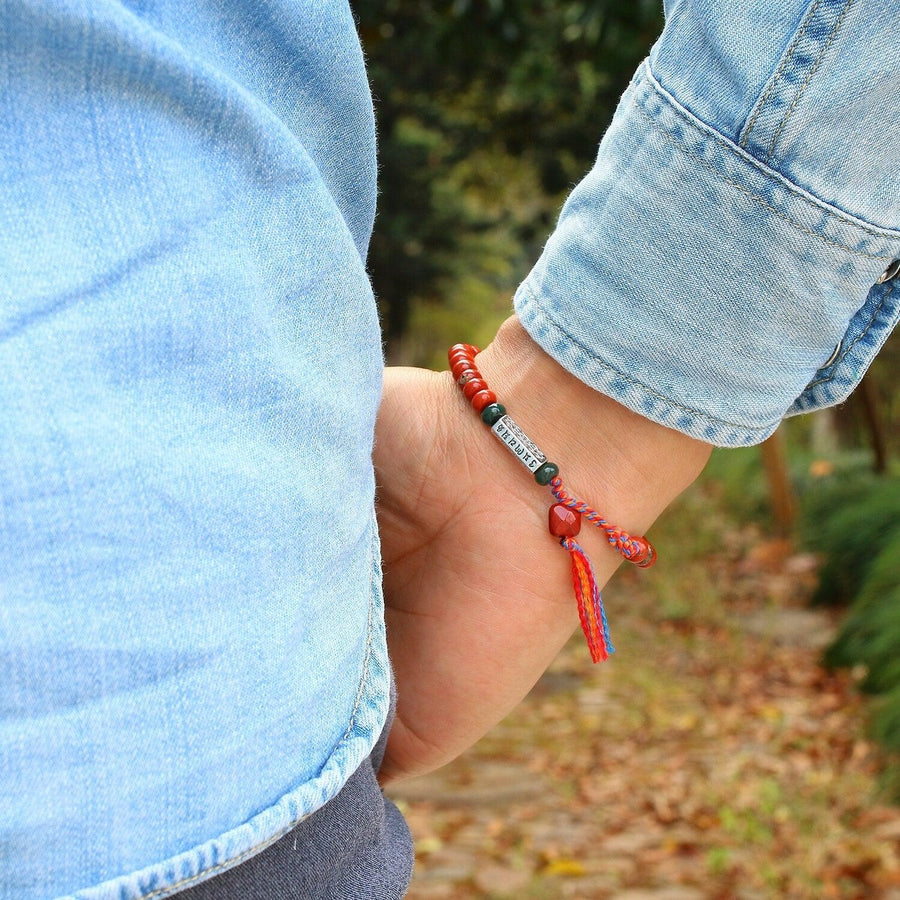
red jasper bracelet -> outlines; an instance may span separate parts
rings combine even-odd
[[[594,663],[606,659],[613,651],[605,611],[590,561],[582,548],[574,539],[580,531],[582,517],[605,533],[609,543],[622,557],[641,567],[648,567],[656,561],[655,549],[645,537],[634,537],[604,518],[593,508],[564,490],[557,465],[551,462],[510,416],[489,387],[475,364],[475,356],[481,351],[471,344],[456,344],[447,352],[451,371],[466,398],[495,435],[533,475],[538,484],[549,486],[556,501],[549,509],[549,531],[571,555],[573,586],[577,601],[580,621]]]

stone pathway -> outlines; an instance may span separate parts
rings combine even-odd
[[[750,529],[728,535],[712,553],[644,573],[624,570],[606,593],[617,652],[608,664],[591,667],[579,636],[571,641],[523,704],[474,749],[440,772],[396,786],[390,792],[404,810],[417,841],[417,865],[409,900],[484,898],[587,898],[623,900],[762,900],[788,898],[816,900],[900,899],[900,811],[878,796],[879,753],[865,737],[864,708],[849,673],[830,674],[819,667],[818,658],[834,627],[829,614],[803,608],[814,578],[814,561],[767,544]]]

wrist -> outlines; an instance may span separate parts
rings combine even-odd
[[[712,447],[634,413],[612,399],[587,386],[546,354],[525,330],[515,315],[504,322],[493,341],[477,357],[479,368],[501,403],[559,469],[567,485],[627,530],[639,535],[644,532],[658,515],[701,472]],[[535,485],[514,458],[498,445],[489,447],[494,453],[492,464],[501,466],[511,490],[540,498]]]

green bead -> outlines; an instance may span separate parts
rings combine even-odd
[[[484,422],[492,427],[502,416],[506,414],[506,409],[501,403],[492,403],[485,407],[481,413],[481,417]]]
[[[558,475],[559,469],[557,465],[551,462],[545,462],[535,471],[534,476],[538,484],[543,485],[547,485],[552,479]]]

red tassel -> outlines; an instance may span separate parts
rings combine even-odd
[[[573,585],[578,607],[580,622],[594,663],[605,661],[614,650],[610,638],[607,621],[600,591],[599,591],[590,561],[578,543],[570,537],[563,537],[559,543],[571,554]]]

